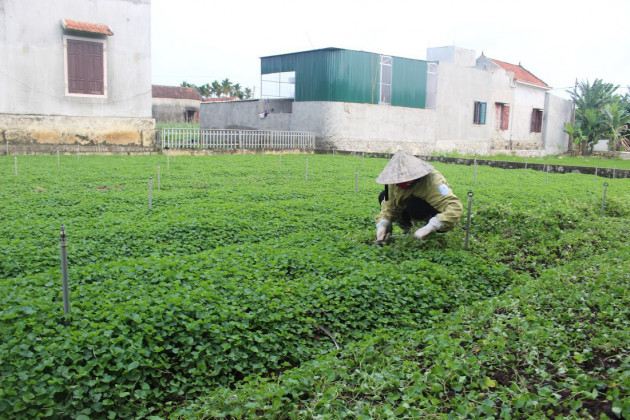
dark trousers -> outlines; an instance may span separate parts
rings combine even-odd
[[[393,220],[403,228],[410,228],[412,224],[412,221],[418,222],[419,221],[426,221],[437,214],[439,212],[424,200],[412,196],[407,201],[407,207],[402,213],[400,220]],[[379,194],[379,204],[389,195],[386,189]]]

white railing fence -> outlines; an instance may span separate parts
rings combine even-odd
[[[298,149],[313,150],[315,146],[315,135],[311,132],[283,131],[243,130],[213,129],[179,128],[163,128],[160,135],[162,148],[167,149],[278,149],[282,150],[291,149]]]

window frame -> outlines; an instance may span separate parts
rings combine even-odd
[[[392,90],[393,68],[393,57],[391,56],[381,55],[380,58],[379,98],[379,105],[391,105]],[[389,67],[389,81],[383,79],[383,67]]]
[[[505,131],[509,130],[510,105],[506,103],[495,102],[495,130]]]
[[[107,44],[106,39],[102,39],[89,37],[84,37],[64,34],[63,37],[64,71],[64,76],[65,96],[72,97],[99,98],[108,98],[107,71]],[[103,93],[101,94],[78,93],[70,92],[69,68],[68,57],[68,40],[102,44],[103,77]]]
[[[475,101],[474,104],[473,120],[473,124],[478,125],[486,125],[487,107],[487,102]]]
[[[534,108],[532,111],[531,117],[530,132],[535,133],[542,133],[542,125],[544,113],[543,109]]]

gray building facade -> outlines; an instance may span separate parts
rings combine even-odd
[[[148,146],[154,143],[154,121],[151,114],[150,0],[59,0],[51,1],[29,0],[0,0],[0,121],[0,140],[12,147],[35,143],[52,147],[80,145],[125,145]]]

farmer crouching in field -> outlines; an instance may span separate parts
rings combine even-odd
[[[415,238],[421,239],[436,231],[445,232],[455,227],[461,217],[463,209],[461,201],[452,191],[443,175],[428,163],[403,151],[397,151],[377,178],[376,182],[385,185],[385,189],[380,195],[381,213],[376,216],[377,226],[377,242],[384,242],[392,231],[392,222],[397,223],[405,233],[409,232],[413,222],[427,223],[414,233]]]

